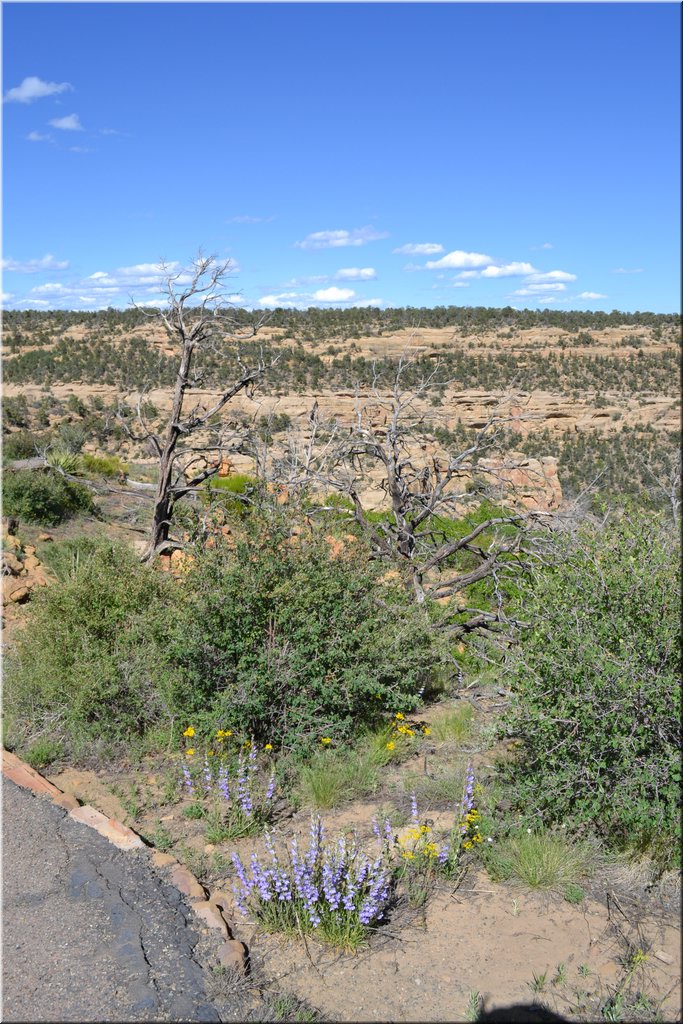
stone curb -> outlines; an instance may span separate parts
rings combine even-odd
[[[147,847],[139,835],[119,821],[108,817],[90,805],[81,805],[75,797],[65,793],[17,756],[2,748],[2,775],[17,785],[35,793],[48,795],[54,803],[67,811],[70,817],[96,831],[119,849],[125,851],[140,849],[146,850],[155,868],[170,869],[170,881],[188,900],[190,908],[206,928],[219,929],[224,940],[218,952],[218,960],[222,966],[246,975],[248,968],[248,948],[233,936],[233,927],[223,914],[232,909],[229,894],[217,892],[213,897],[189,870],[170,855]]]

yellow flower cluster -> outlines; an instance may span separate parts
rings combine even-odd
[[[427,839],[432,830],[430,826],[425,825],[414,826],[407,831],[404,837],[397,839],[401,858],[408,860],[414,860],[421,857],[430,860],[438,856],[439,849],[437,844]]]
[[[473,807],[468,813],[461,823],[461,828],[464,828],[464,840],[461,847],[465,850],[469,850],[473,849],[475,845],[482,842],[482,838],[479,828],[480,812]]]
[[[396,738],[405,737],[409,739],[415,736],[416,730],[410,726],[403,713],[397,711],[390,726],[391,733],[391,737],[386,744],[386,749],[390,750],[394,750],[396,746]],[[429,736],[432,730],[424,726],[421,730],[425,736]]]

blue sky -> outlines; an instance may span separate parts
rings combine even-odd
[[[253,307],[474,305],[668,312],[680,310],[680,6],[675,3],[4,3],[3,8],[3,293],[5,308],[103,308],[157,300],[159,258],[180,268],[200,249],[234,261],[234,300]]]

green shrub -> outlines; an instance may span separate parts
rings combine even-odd
[[[172,613],[178,590],[166,576],[140,564],[132,552],[120,545],[101,543],[65,580],[35,594],[28,611],[26,623],[6,661],[3,701],[7,733],[18,746],[29,745],[33,737],[48,735],[55,741],[62,741],[71,751],[93,741],[126,741],[168,720],[163,699],[163,681],[158,673],[159,651],[164,645],[164,622]]]
[[[4,436],[2,442],[3,460],[16,460],[33,458],[38,455],[39,450],[47,446],[49,438],[44,434],[39,434],[23,429]]]
[[[81,536],[77,538],[51,542],[43,545],[40,550],[41,561],[51,570],[60,582],[65,582],[75,575],[90,559],[103,550],[111,547],[111,542],[102,538]]]
[[[186,578],[187,597],[169,658],[182,684],[176,695],[177,704],[194,724],[208,714],[216,727],[236,729],[287,749],[315,746],[324,735],[337,742],[380,720],[383,712],[415,709],[437,658],[432,634],[421,610],[414,607],[402,590],[377,583],[377,573],[361,544],[349,546],[341,557],[332,560],[328,543],[313,533],[288,540],[283,519],[258,526],[232,550],[224,546],[202,554]]]
[[[103,476],[108,478],[118,476],[122,474],[126,475],[130,472],[128,464],[124,463],[119,456],[96,456],[85,452],[82,456],[83,466],[87,472]]]
[[[3,404],[2,411],[3,429],[6,425],[27,428],[30,424],[30,414],[27,399],[24,394],[20,394],[14,397],[5,397]]]
[[[665,527],[661,517],[629,511],[601,526],[586,526],[559,566],[547,571],[523,593],[524,613],[535,624],[514,651],[510,667],[510,684],[515,696],[507,720],[508,733],[519,738],[523,748],[507,770],[522,804],[539,812],[545,822],[566,822],[621,846],[647,848],[665,861],[676,854],[680,788],[680,581],[678,537]]]
[[[13,515],[22,520],[47,525],[55,525],[78,513],[95,513],[96,509],[89,491],[85,487],[51,471],[18,470],[5,472],[3,480],[3,506],[5,515]]]

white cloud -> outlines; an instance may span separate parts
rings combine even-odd
[[[351,289],[342,289],[334,287],[324,289],[320,289],[313,293],[313,298],[318,301],[325,302],[347,302],[355,296],[355,292]]]
[[[387,233],[378,232],[370,225],[350,231],[345,229],[341,230],[328,230],[311,233],[301,241],[294,243],[296,247],[306,249],[318,249],[356,246],[360,246],[372,241],[388,237]]]
[[[466,280],[479,278],[481,276],[481,272],[472,270],[470,271],[463,271],[457,275],[454,280]]]
[[[9,90],[4,97],[4,102],[19,102],[28,104],[39,98],[62,93],[74,89],[69,82],[60,83],[46,82],[35,76],[25,77],[20,85]]]
[[[60,295],[69,294],[72,290],[59,283],[46,283],[39,286],[37,286],[31,289],[31,294],[51,294]]]
[[[0,295],[0,302],[5,303],[9,303],[13,298],[13,293],[2,292]]]
[[[604,299],[608,297],[607,295],[594,292],[587,291],[579,294],[577,297],[583,299]]]
[[[375,269],[370,267],[364,268],[342,268],[334,275],[336,280],[373,280],[377,278],[377,273]]]
[[[70,151],[78,153],[89,153],[94,151],[88,147],[77,146],[73,146],[69,147]]]
[[[436,243],[408,243],[391,251],[395,254],[422,255],[433,255],[444,251],[444,247]]]
[[[52,119],[49,123],[51,126],[61,130],[74,131],[83,131],[85,130],[80,121],[78,114],[75,113],[61,118]]]
[[[553,244],[546,242],[541,245],[541,249],[543,249],[548,250],[553,248]]]
[[[48,134],[42,134],[36,131],[32,131],[25,137],[29,141],[35,142],[46,141],[52,141],[52,136]]]
[[[283,288],[297,288],[303,286],[323,283],[329,281],[330,279],[329,275],[315,275],[311,276],[306,276],[298,278],[293,278],[283,283]]]
[[[456,268],[481,267],[489,265],[494,262],[491,257],[480,253],[471,252],[467,252],[460,250],[455,250],[436,261],[428,261],[425,265],[426,269]]]
[[[1,265],[3,271],[30,274],[45,271],[63,270],[69,267],[68,261],[57,261],[52,254],[47,254],[41,259],[37,259],[25,261],[19,261],[11,259],[2,260]]]
[[[635,274],[643,272],[643,268],[630,269],[626,268],[617,268],[611,271],[612,273],[621,274]]]
[[[513,276],[521,276],[534,273],[535,269],[532,265],[526,262],[511,262],[511,263],[500,265],[492,265],[487,267],[481,271],[481,276],[485,278],[497,278]]]
[[[265,295],[258,300],[259,304],[265,307],[273,307],[296,308],[297,304],[296,299],[305,300],[305,297],[296,292],[286,292],[282,293]]]
[[[548,272],[536,272],[526,279],[528,283],[563,282],[570,282],[576,280],[576,275],[559,270],[555,270]]]
[[[380,298],[371,298],[369,299],[359,300],[354,302],[354,307],[358,308],[379,307],[384,306],[384,300]]]
[[[451,287],[458,288],[465,288],[470,286],[469,281],[460,281],[456,280],[452,283]]]
[[[566,290],[566,285],[562,283],[547,283],[543,284],[530,284],[523,288],[514,292],[514,295],[524,296],[537,295],[548,292],[560,292]]]

